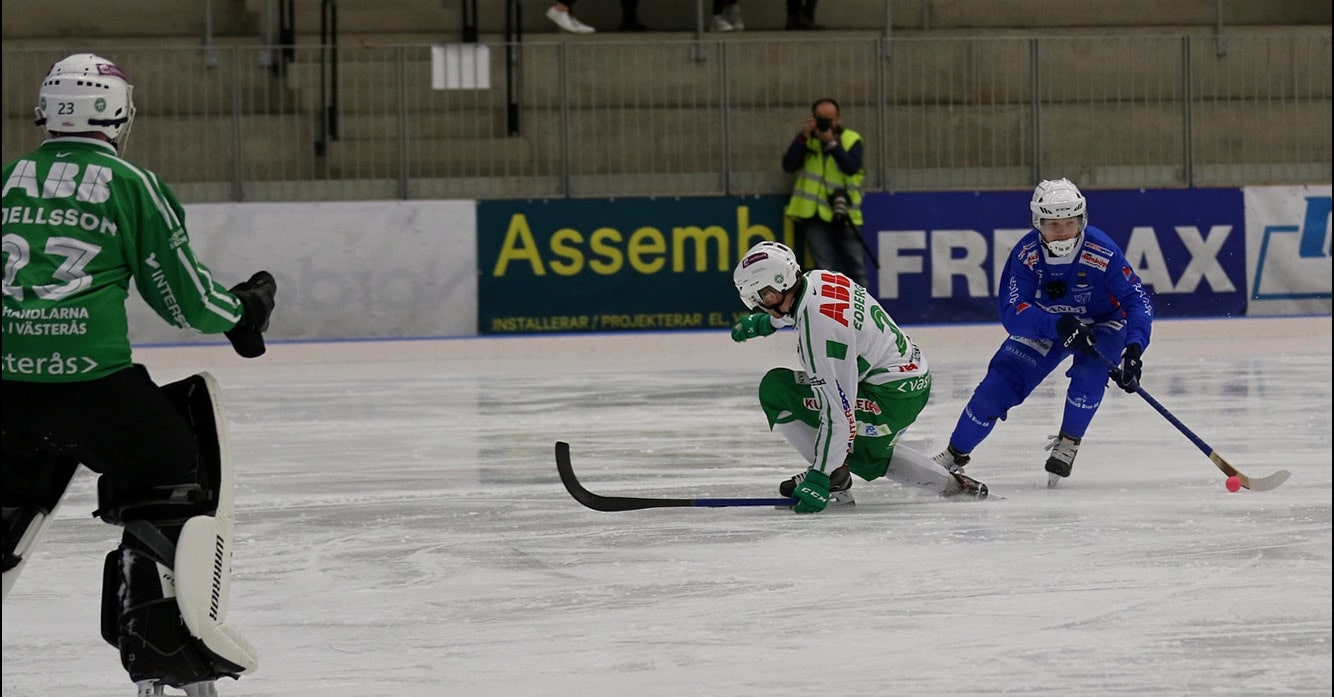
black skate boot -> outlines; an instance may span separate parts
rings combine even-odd
[[[949,491],[942,495],[948,497],[958,496],[966,498],[974,498],[979,500],[987,498],[989,493],[988,486],[956,470],[951,473],[960,487],[957,490]]]
[[[830,490],[828,506],[856,504],[851,491],[852,480],[850,471],[845,464],[837,468],[830,474]],[[780,483],[779,492],[781,496],[791,497],[800,483],[806,477],[806,472],[804,471]]]
[[[1071,436],[1062,431],[1057,435],[1049,436],[1051,442],[1044,448],[1053,452],[1046,462],[1045,469],[1048,473],[1048,488],[1057,486],[1060,480],[1069,476],[1071,472],[1073,463],[1082,439]]]

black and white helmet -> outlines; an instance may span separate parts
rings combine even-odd
[[[734,281],[741,299],[749,309],[754,310],[763,306],[759,293],[768,286],[781,293],[796,285],[801,276],[801,268],[792,249],[780,243],[772,241],[763,241],[753,246],[742,258],[734,271]]]
[[[71,55],[54,64],[42,82],[39,94],[39,103],[35,110],[38,125],[53,133],[73,133],[100,132],[122,147],[129,134],[135,113],[132,97],[132,88],[125,74],[117,65],[106,59],[91,53]]]

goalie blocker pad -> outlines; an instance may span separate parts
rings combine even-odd
[[[208,492],[207,514],[192,516],[185,520],[151,520],[133,515],[134,509],[126,510],[126,529],[137,544],[123,545],[108,555],[104,571],[102,633],[107,642],[119,648],[124,666],[134,680],[153,678],[174,686],[225,676],[236,677],[257,668],[256,651],[242,636],[224,624],[229,602],[233,540],[233,483],[225,419],[222,414],[217,381],[208,373],[201,373],[162,387],[194,429],[200,450],[199,484]],[[140,511],[162,512],[170,509],[144,502]],[[180,526],[174,545],[163,531]]]

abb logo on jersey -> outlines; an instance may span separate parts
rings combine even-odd
[[[845,327],[850,325],[845,315],[849,308],[853,309],[854,326],[860,330],[864,313],[864,291],[854,295],[851,279],[841,275],[830,273],[822,273],[820,277],[822,284],[819,295],[834,301],[821,304],[818,310],[820,314],[827,316]]]

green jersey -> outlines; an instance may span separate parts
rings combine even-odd
[[[168,323],[206,333],[220,333],[232,329],[243,315],[239,301],[198,261],[190,247],[180,203],[155,174],[118,157],[112,144],[82,136],[47,139],[36,151],[5,164],[3,171],[3,379],[32,382],[73,382],[97,379],[132,365],[125,304],[132,277],[141,296]]]

